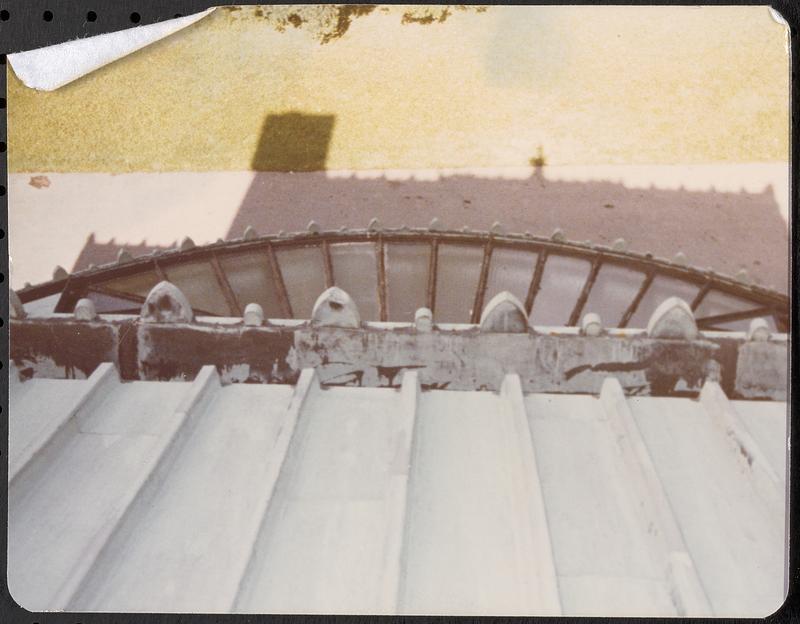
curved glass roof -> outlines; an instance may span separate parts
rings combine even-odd
[[[645,255],[608,248],[531,236],[467,231],[442,231],[406,228],[394,230],[327,231],[245,238],[198,247],[187,241],[178,248],[88,269],[18,291],[23,304],[58,296],[55,312],[71,312],[80,297],[92,298],[99,313],[137,313],[152,286],[166,278],[184,292],[197,314],[213,316],[241,316],[246,303],[260,303],[267,318],[309,318],[317,296],[328,287],[336,285],[348,292],[357,304],[363,320],[412,322],[417,308],[430,307],[438,323],[476,323],[485,304],[500,291],[509,291],[523,302],[534,326],[576,326],[585,312],[598,313],[606,327],[644,327],[657,304],[674,295],[690,303],[700,329],[745,330],[753,317],[766,317],[773,331],[788,331],[788,296],[735,279]]]

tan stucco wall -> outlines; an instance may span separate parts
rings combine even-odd
[[[604,163],[676,163],[780,161],[788,159],[789,69],[785,28],[774,21],[765,7],[489,7],[485,12],[455,11],[443,22],[402,24],[402,7],[354,18],[345,35],[322,44],[309,24],[278,30],[259,8],[247,7],[237,10],[220,9],[191,27],[51,93],[25,88],[9,69],[9,167],[13,171],[249,170],[266,115],[291,111],[336,116],[326,169],[526,166],[540,145],[549,164]]]

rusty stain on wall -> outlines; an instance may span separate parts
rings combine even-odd
[[[23,324],[11,327],[11,360],[24,378],[28,378],[42,375],[70,379],[83,379],[88,377],[101,362],[112,362],[118,365],[119,326],[111,323],[68,323],[55,325],[45,321],[29,320]]]
[[[397,387],[404,371],[417,370],[422,387],[461,390],[498,390],[506,373],[519,373],[524,392],[598,393],[605,377],[615,376],[629,395],[695,396],[706,380],[718,381],[728,395],[735,398],[771,398],[785,401],[787,350],[785,342],[749,343],[740,338],[709,338],[692,341],[650,339],[642,335],[594,338],[571,335],[480,333],[476,328],[418,333],[410,327],[393,329],[312,327],[305,323],[292,327],[250,327],[239,324],[175,324],[141,323],[133,318],[120,321],[12,320],[11,359],[25,377],[86,377],[100,362],[116,362],[122,379],[185,380],[194,378],[203,365],[215,365],[224,383],[295,383],[302,368],[315,368],[323,384],[335,386]]]

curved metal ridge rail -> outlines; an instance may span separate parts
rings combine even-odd
[[[484,300],[492,251],[499,248],[516,249],[538,253],[539,257],[525,302],[527,313],[533,306],[547,258],[553,254],[589,260],[592,268],[566,323],[575,324],[580,316],[600,268],[606,264],[634,269],[643,273],[643,281],[617,326],[625,328],[656,276],[670,277],[699,287],[691,306],[695,310],[709,291],[715,290],[751,301],[754,309],[697,319],[701,327],[711,328],[716,324],[766,315],[774,315],[780,331],[788,330],[789,297],[776,291],[743,281],[747,276],[732,277],[685,265],[682,260],[671,261],[625,250],[623,245],[605,246],[563,240],[561,235],[550,238],[525,234],[409,228],[320,231],[313,227],[311,231],[277,235],[257,236],[252,232],[243,238],[192,247],[179,246],[171,250],[119,261],[65,275],[63,269],[54,273],[56,279],[18,290],[19,299],[24,303],[61,293],[56,312],[71,312],[77,300],[90,290],[130,301],[132,310],[140,305],[144,299],[139,295],[112,291],[99,283],[152,270],[161,280],[170,267],[200,260],[209,262],[230,311],[240,313],[243,302],[237,300],[220,261],[231,254],[252,250],[265,250],[270,260],[269,269],[276,284],[279,304],[287,317],[293,317],[286,284],[274,251],[312,246],[320,248],[327,286],[334,281],[329,248],[332,243],[372,242],[376,245],[380,320],[386,319],[386,270],[381,251],[387,243],[427,243],[431,253],[430,257],[427,293],[428,307],[434,309],[436,298],[437,251],[441,243],[477,245],[485,250],[476,292],[471,296],[464,295],[464,300],[473,306],[471,314],[474,323]],[[198,314],[215,315],[196,307]]]

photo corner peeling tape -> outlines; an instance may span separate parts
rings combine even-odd
[[[6,55],[8,60],[18,78],[28,87],[39,90],[52,91],[106,65],[145,47],[193,24],[213,12],[216,7],[212,7],[202,12],[153,24],[139,26],[115,32],[73,40],[58,44]]]

